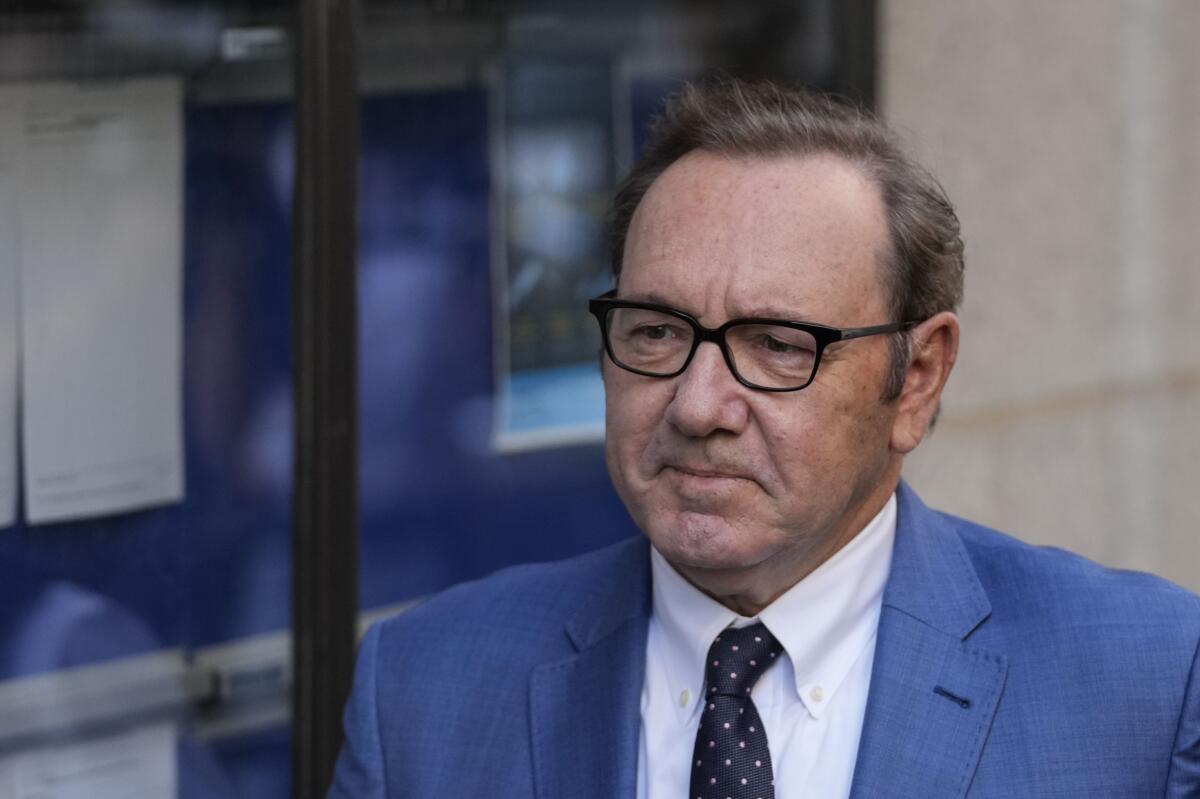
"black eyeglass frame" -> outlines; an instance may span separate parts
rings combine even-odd
[[[769,318],[749,317],[729,320],[717,328],[707,328],[691,315],[669,306],[616,299],[616,289],[589,300],[588,308],[599,324],[605,350],[610,360],[619,367],[636,374],[650,377],[673,378],[685,372],[700,345],[705,342],[712,342],[718,346],[731,373],[739,383],[753,390],[781,393],[799,391],[811,385],[817,373],[823,353],[828,344],[876,335],[905,332],[918,325],[921,321],[911,321],[856,328],[841,329],[819,324]],[[737,369],[726,342],[726,333],[732,327],[747,324],[782,326],[802,331],[812,336],[816,343],[813,366],[808,380],[800,386],[787,388],[761,386],[744,378]],[[613,352],[606,323],[609,312],[620,307],[652,311],[672,316],[689,324],[694,333],[690,351],[679,369],[670,373],[649,372],[632,367],[620,361]]]

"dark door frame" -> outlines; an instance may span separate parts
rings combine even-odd
[[[293,620],[292,757],[293,797],[318,799],[326,794],[342,739],[341,714],[352,683],[358,614],[357,309],[357,177],[359,165],[359,106],[356,50],[358,18],[357,0],[299,0],[294,49],[296,158],[292,237],[295,434],[293,518]]]

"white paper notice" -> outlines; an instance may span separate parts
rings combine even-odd
[[[175,799],[178,793],[176,731],[172,724],[155,724],[119,734],[32,750],[0,758],[0,799],[162,799]]]
[[[27,518],[35,523],[111,513],[176,501],[183,496],[181,352],[182,329],[182,157],[181,86],[174,78],[94,84],[40,84],[26,95],[19,176],[22,348],[22,404]]]
[[[20,127],[21,91],[20,87],[0,86],[0,528],[13,524],[15,513],[18,467],[17,434],[17,403],[19,388],[19,258],[17,188],[18,149],[21,139]]]

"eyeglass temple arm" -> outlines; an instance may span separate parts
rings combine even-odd
[[[857,338],[888,333],[905,332],[921,323],[917,321],[904,322],[858,328],[842,329],[841,334],[838,339],[842,341]]]

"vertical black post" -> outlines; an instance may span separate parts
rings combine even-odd
[[[295,421],[295,458],[293,516],[293,797],[315,799],[326,793],[342,738],[341,711],[351,686],[356,639],[358,531],[357,488],[357,184],[359,143],[356,48],[357,6],[355,0],[299,0],[295,54],[296,171],[293,216],[293,330]]]

